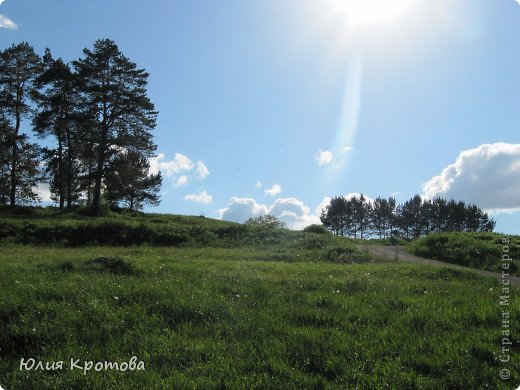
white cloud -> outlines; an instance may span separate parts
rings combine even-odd
[[[208,176],[210,172],[204,163],[200,161],[197,161],[197,165],[196,170],[198,174],[200,179],[203,179]]]
[[[345,147],[340,151],[344,154],[351,152],[355,149],[354,148],[350,146],[347,146]]]
[[[176,188],[187,184],[191,181],[197,179],[205,179],[210,173],[208,168],[202,161],[198,161],[194,164],[188,156],[175,152],[173,160],[165,160],[165,154],[160,152],[157,156],[150,159],[150,172],[154,174],[158,173],[160,171],[162,175],[171,180],[171,181]]]
[[[315,160],[318,166],[321,166],[326,165],[331,163],[333,159],[333,155],[331,151],[319,149],[315,156]]]
[[[183,172],[187,172],[193,170],[194,166],[193,162],[186,156],[179,153],[175,153],[174,158],[169,161],[163,161],[165,157],[165,153],[159,153],[158,155],[150,160],[150,171],[153,173],[157,173],[159,170],[165,176],[169,178],[178,173]]]
[[[209,204],[212,202],[213,198],[206,190],[204,190],[197,194],[186,195],[184,198],[186,200],[204,204]]]
[[[278,184],[274,184],[271,188],[264,190],[264,194],[273,197],[277,195],[282,191],[282,187]]]
[[[184,175],[181,175],[175,182],[175,187],[181,187],[187,184],[189,180],[188,176]]]
[[[236,222],[242,223],[251,217],[257,217],[263,215],[268,214],[269,210],[269,207],[263,204],[257,203],[255,199],[250,198],[246,198],[232,197],[229,202],[226,208],[219,210],[220,216],[221,219]]]
[[[270,205],[259,203],[253,198],[248,198],[232,197],[225,208],[218,210],[220,219],[242,223],[251,217],[256,217],[268,214],[275,216],[285,223],[289,229],[293,229],[300,230],[309,225],[314,224],[321,224],[320,217],[323,209],[330,204],[331,197],[326,196],[321,201],[312,211],[304,202],[296,198],[278,198]],[[343,196],[347,199],[351,199],[355,197],[360,197],[361,193],[350,193]],[[366,200],[371,203],[375,201],[370,197],[363,194]]]
[[[519,5],[520,5],[520,0],[515,0]]]
[[[278,198],[270,208],[269,212],[276,216],[283,217],[288,215],[291,216],[301,216],[309,213],[309,208],[301,201],[296,198]]]
[[[261,181],[257,181],[255,184],[255,188],[260,189],[262,186],[263,185]]]
[[[309,207],[304,204],[303,202],[296,198],[278,198],[269,209],[269,214],[276,216],[282,221],[291,229],[302,229],[307,226],[314,223],[320,223],[319,218],[316,214],[311,214]]]
[[[520,144],[495,143],[493,144],[484,144],[474,149],[462,151],[454,163],[449,165],[437,176],[423,184],[424,197],[431,199],[440,196],[446,198],[452,198],[476,204],[483,209],[496,212],[506,212],[520,209]]]
[[[18,28],[17,24],[12,21],[12,20],[5,16],[0,14],[0,28],[4,28],[12,30],[16,30]]]
[[[226,208],[219,210],[220,219],[242,223],[251,217],[256,217],[268,214],[275,216],[285,223],[289,229],[293,229],[300,230],[309,225],[314,224],[321,224],[320,217],[322,210],[330,203],[331,197],[324,197],[313,211],[303,202],[296,198],[277,198],[271,206],[259,203],[253,198],[246,198],[232,197]],[[348,199],[361,196],[357,193],[351,193],[345,196]],[[373,202],[372,198],[368,197],[364,195],[369,202]]]
[[[330,198],[324,198],[322,202],[316,209],[315,213],[311,213],[309,207],[305,205],[302,201],[296,198],[279,198],[275,200],[273,204],[269,206],[264,204],[258,203],[255,199],[247,198],[232,197],[226,208],[219,210],[221,219],[231,221],[242,223],[249,218],[269,214],[277,217],[291,229],[302,229],[311,224],[317,224],[321,223],[319,217],[321,213],[321,207],[330,201]]]

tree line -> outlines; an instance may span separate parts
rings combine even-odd
[[[348,198],[341,196],[333,198],[323,210],[320,218],[325,227],[337,235],[364,238],[371,236],[386,238],[394,236],[402,237],[407,239],[420,237],[433,232],[489,232],[494,230],[496,222],[477,206],[472,204],[467,204],[463,201],[447,200],[440,197],[432,200],[422,198],[418,194],[400,205],[394,197],[384,198],[378,197],[371,202],[363,194]]]
[[[109,39],[95,41],[92,49],[84,48],[82,57],[70,63],[54,57],[48,48],[42,57],[27,43],[14,44],[0,53],[0,204],[21,205],[38,201],[37,184],[48,183],[52,200],[59,204],[60,209],[72,207],[79,204],[86,205],[95,213],[99,213],[103,204],[139,209],[145,204],[158,204],[162,179],[160,173],[151,174],[149,161],[156,149],[152,134],[158,114],[147,94],[148,73],[122,54],[115,42]],[[40,143],[34,143],[22,127],[26,123]]]

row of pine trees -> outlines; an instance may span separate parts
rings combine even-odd
[[[362,195],[347,198],[342,196],[333,198],[323,211],[321,215],[321,221],[325,227],[337,235],[364,238],[371,236],[382,238],[397,236],[408,239],[421,237],[432,232],[484,232],[493,231],[495,227],[495,221],[475,205],[468,205],[462,201],[448,200],[437,198],[432,200],[424,199],[417,195],[401,204],[397,204],[396,199],[392,197],[387,199],[379,197],[372,202]]]
[[[139,209],[145,204],[158,204],[162,178],[160,173],[151,174],[149,161],[156,149],[152,135],[156,123],[157,113],[147,94],[148,73],[123,55],[114,41],[105,39],[95,41],[93,49],[84,48],[82,57],[70,64],[54,57],[48,48],[42,57],[27,43],[16,44],[0,52],[0,204],[21,205],[38,200],[37,186],[42,183],[48,183],[52,198],[62,208],[70,208],[78,204],[86,205],[95,213],[99,213],[103,204]],[[35,138],[40,139],[39,143],[30,142]],[[37,137],[29,137],[30,131]]]

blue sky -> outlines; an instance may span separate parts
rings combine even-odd
[[[492,211],[499,231],[520,234],[520,29],[520,4],[514,0],[435,0],[368,1],[373,10],[357,10],[354,0],[149,1],[39,1],[7,0],[0,3],[0,48],[26,40],[40,53],[48,46],[56,57],[69,61],[81,57],[83,47],[92,47],[94,40],[107,37],[116,41],[123,53],[150,73],[149,95],[160,113],[155,136],[158,158],[151,165],[164,173],[162,204],[153,211],[241,220],[268,212],[276,214],[295,228],[317,221],[316,209],[331,196],[362,192],[370,197],[396,195],[399,202],[417,194],[460,198]],[[378,14],[380,6],[383,20],[367,20]],[[408,3],[408,7],[399,10],[399,3]],[[391,17],[384,13],[401,11]]]

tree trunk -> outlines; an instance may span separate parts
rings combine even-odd
[[[107,130],[103,128],[103,132],[99,148],[99,150],[95,175],[94,191],[92,205],[92,212],[95,214],[99,214],[101,209],[101,191],[102,181],[104,174],[104,168],[106,153],[106,146]]]
[[[103,173],[104,157],[104,153],[100,151],[98,158],[97,165],[95,173],[94,182],[94,190],[92,204],[92,210],[94,214],[99,214],[100,210],[101,198],[101,188]]]
[[[59,167],[58,165],[59,185],[59,207],[61,211],[64,207],[65,199],[65,187],[64,177],[63,158],[63,149],[62,132],[60,127],[58,130],[58,161]]]
[[[72,205],[72,187],[73,171],[72,160],[71,139],[70,128],[66,126],[67,155],[67,166],[66,185],[66,189],[67,195],[66,193],[67,203],[67,209],[71,209]]]
[[[10,182],[11,186],[10,191],[10,205],[15,207],[16,201],[16,193],[17,179],[17,175],[16,168],[18,160],[17,151],[17,133],[13,136],[12,145],[12,156],[10,178],[11,178]]]
[[[19,90],[17,93],[17,102],[15,107],[16,113],[15,112],[16,117],[15,130],[13,138],[12,153],[11,181],[10,202],[11,207],[16,205],[17,174],[18,154],[17,145],[18,141],[18,137],[21,121],[19,102],[21,98],[21,94]]]

